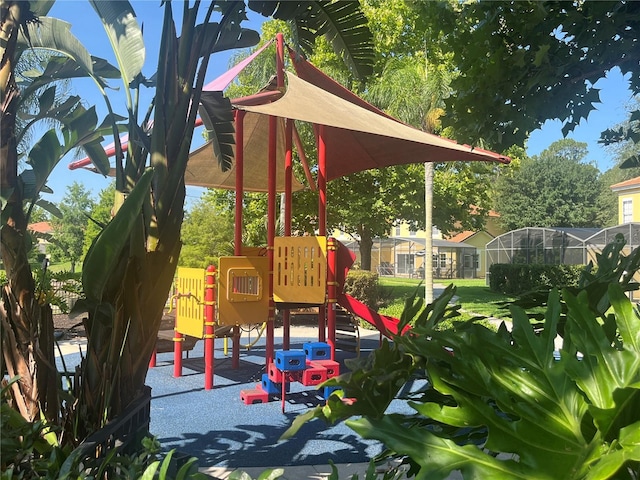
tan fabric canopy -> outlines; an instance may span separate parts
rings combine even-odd
[[[402,164],[430,162],[465,161],[497,161],[508,163],[508,158],[488,151],[474,148],[421,131],[357,105],[315,86],[287,72],[288,85],[285,94],[280,99],[268,104],[252,106],[235,106],[245,111],[304,121],[325,126],[325,142],[327,150],[327,181],[360,171]],[[247,150],[244,158],[254,154]]]
[[[268,117],[260,114],[246,113],[244,120],[244,154],[243,182],[245,191],[268,192],[267,174],[268,168]],[[220,168],[218,160],[215,155],[210,141],[201,147],[191,152],[185,175],[185,181],[187,185],[235,190],[236,186],[235,180],[237,164],[234,145],[234,160],[230,169],[224,172]],[[284,192],[284,140],[284,120],[280,118],[278,122],[277,145],[277,164],[276,187],[278,192]],[[305,187],[293,176],[292,183],[292,191],[298,191]]]

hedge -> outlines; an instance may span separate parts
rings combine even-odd
[[[363,270],[353,270],[348,273],[345,283],[344,289],[345,293],[353,297],[371,308],[378,308],[379,296],[378,275],[369,271]]]
[[[573,286],[577,286],[581,273],[585,267],[582,265],[554,265],[532,264],[493,264],[490,268],[490,290],[496,292],[508,295],[517,295],[540,288]]]

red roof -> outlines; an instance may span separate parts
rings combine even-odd
[[[54,230],[53,229],[50,223],[45,221],[43,222],[39,222],[33,223],[28,225],[27,229],[38,233],[50,233]]]
[[[453,236],[446,238],[450,241],[455,242],[463,242],[477,233],[478,232],[472,231],[465,231],[457,234]]]
[[[610,187],[613,191],[620,190],[633,187],[637,187],[640,186],[640,177],[636,177],[631,179],[615,184]]]

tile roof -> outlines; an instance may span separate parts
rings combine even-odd
[[[640,186],[640,177],[636,177],[631,179],[609,186],[614,191],[633,187]]]
[[[46,222],[39,222],[33,223],[28,225],[27,229],[38,233],[50,233],[54,230],[53,229],[50,223],[45,221]]]

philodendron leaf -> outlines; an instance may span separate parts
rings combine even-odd
[[[148,197],[154,170],[149,169],[144,173],[115,216],[96,238],[87,253],[83,266],[82,281],[86,297],[89,302],[99,304],[102,300],[103,293],[112,273],[116,267],[117,261],[123,249],[128,244],[131,231],[141,213],[143,203]]]
[[[624,348],[632,351],[637,354],[640,362],[640,318],[629,299],[624,293],[620,287],[614,284],[609,287],[609,296],[611,300],[612,306],[616,314],[616,321],[622,340]]]
[[[275,468],[277,469],[268,469],[264,471],[259,475],[257,480],[274,480],[278,479],[282,477],[284,473],[284,469],[280,468]]]
[[[587,304],[584,291],[577,298],[565,290],[563,297],[567,305],[571,339],[578,351],[582,354],[582,358],[571,357],[567,358],[567,370],[592,404],[599,409],[610,409],[615,408],[614,391],[619,388],[623,388],[637,376],[639,362],[638,353],[625,349],[621,350],[614,348],[608,340],[604,330]],[[624,314],[623,310],[618,306],[615,313]],[[612,284],[610,289],[617,290],[619,286]]]
[[[607,399],[606,403],[598,402],[590,406],[590,411],[603,439],[607,441],[613,441],[624,428],[637,419],[640,411],[640,352],[637,339],[638,331],[640,327],[640,317],[618,284],[610,284],[609,294],[622,341],[621,348],[615,348],[609,347],[600,354],[604,359],[597,359],[600,368],[585,375],[584,371],[579,369],[582,364],[573,367],[579,385],[584,389],[589,397],[599,401],[598,393],[601,389],[617,387]],[[607,385],[611,380],[606,369],[602,375],[604,365],[611,365],[615,367],[616,385]],[[594,351],[584,351],[585,355],[593,356]]]
[[[588,471],[585,480],[596,480],[614,478],[619,478],[613,476],[621,469],[625,463],[632,461],[635,462],[640,462],[640,420],[620,430],[619,441],[614,444],[607,452],[597,452],[593,459],[593,463],[588,463]],[[634,478],[629,476],[623,477],[620,478]]]
[[[474,445],[461,446],[450,440],[441,438],[425,429],[414,428],[408,429],[403,424],[399,424],[392,415],[388,415],[380,419],[364,419],[346,421],[347,425],[364,438],[379,440],[392,447],[397,453],[410,456],[421,467],[415,479],[434,480],[445,480],[453,471],[461,471],[465,478],[488,479],[525,479],[529,480],[540,479],[551,479],[533,469],[527,468],[510,459],[506,460],[499,460],[492,456],[485,453]]]

